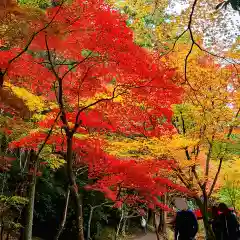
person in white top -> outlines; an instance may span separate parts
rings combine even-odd
[[[141,218],[141,227],[142,227],[145,234],[147,234],[147,221],[144,217],[143,215]]]

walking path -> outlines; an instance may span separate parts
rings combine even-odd
[[[154,233],[149,233],[146,235],[144,235],[140,237],[133,239],[136,240],[156,240],[157,238],[156,239],[156,234]]]

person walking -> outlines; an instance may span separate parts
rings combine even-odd
[[[144,217],[143,215],[141,218],[141,225],[143,229],[145,235],[146,233],[147,235],[147,222],[145,218]]]
[[[198,223],[195,215],[191,210],[187,209],[183,209],[177,213],[175,221],[175,240],[194,240],[196,235],[198,231]]]
[[[239,224],[235,215],[227,206],[225,203],[220,203],[219,206],[219,210],[221,213],[219,217],[221,226],[221,240],[236,240],[240,239],[239,236],[240,238]]]

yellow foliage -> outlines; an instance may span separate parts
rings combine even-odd
[[[46,101],[41,97],[34,95],[24,88],[14,86],[11,84],[7,82],[5,82],[5,86],[9,87],[16,96],[24,101],[24,102],[31,112],[40,112],[44,110],[48,107],[49,108],[54,108],[56,105],[54,103],[50,103]]]
[[[44,110],[44,107],[45,105],[41,97],[36,96],[31,93],[24,88],[16,87],[12,85],[9,83],[5,83],[6,86],[10,87],[13,93],[18,97],[23,100],[28,107],[30,111],[39,111],[39,112]]]
[[[203,137],[211,137],[213,133],[217,134],[227,127],[234,119],[235,113],[238,106],[238,91],[232,92],[228,90],[229,85],[233,84],[232,71],[222,66],[218,65],[208,56],[203,52],[196,48],[194,48],[188,60],[187,71],[187,82],[183,83],[184,92],[183,107],[179,110],[175,107],[178,118],[181,119],[180,112],[182,112],[183,117],[186,122],[194,124],[193,129],[187,129],[187,133],[192,137],[194,133]],[[174,52],[164,59],[173,67],[177,68],[177,73],[180,78],[184,78],[185,68],[184,70],[186,56],[189,50],[185,44],[178,44]],[[233,108],[229,108],[229,104],[233,105]],[[204,129],[204,135],[200,132]],[[236,86],[234,85],[235,89],[237,90]]]
[[[63,166],[66,162],[64,159],[60,158],[54,154],[51,154],[47,156],[47,161],[49,165],[50,168],[54,170],[56,170]]]
[[[55,170],[63,166],[66,162],[63,158],[55,154],[52,154],[52,150],[50,146],[45,145],[40,155],[41,158],[46,159],[46,161],[51,169]]]
[[[84,138],[89,138],[89,134],[83,134],[77,133],[73,135],[77,138],[86,139]]]
[[[90,105],[95,102],[102,99],[109,99],[113,97],[113,91],[114,91],[113,87],[109,86],[108,85],[107,92],[105,93],[98,93],[94,96],[90,98],[82,99],[79,104],[82,106],[86,106]],[[123,103],[124,102],[124,98],[120,95],[119,96],[117,90],[115,93],[116,98],[115,96],[112,101],[115,102]],[[95,106],[92,106],[88,108],[91,109],[95,108]]]
[[[33,114],[33,117],[32,115],[31,120],[36,121],[36,122],[39,121],[43,120],[45,117],[45,115],[39,114],[35,113],[37,114]]]
[[[113,138],[108,141],[108,145],[105,150],[109,153],[116,156],[121,157],[126,157],[144,159],[152,159],[158,157],[162,155],[166,152],[166,149],[164,145],[162,145],[162,141],[156,138],[152,139],[138,138],[133,139],[127,138],[119,138],[115,137],[117,138]]]
[[[182,135],[174,135],[171,141],[168,145],[168,148],[171,149],[183,149],[196,146],[199,142],[198,138],[197,140],[196,140],[185,137]]]
[[[128,138],[121,138],[117,137],[108,139],[108,146],[106,147],[106,151],[111,154],[120,157],[126,157],[144,159],[158,159],[162,157],[168,155],[166,156],[172,157],[180,162],[185,160],[185,154],[183,150],[187,147],[192,147],[198,143],[198,140],[189,139],[177,134],[172,137],[150,138],[136,138],[132,139]]]

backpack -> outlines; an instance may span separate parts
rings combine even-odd
[[[239,224],[237,220],[236,215],[231,211],[229,211],[229,213],[225,215],[226,214],[221,214],[220,217],[222,222],[223,238],[225,239],[229,239],[233,240],[238,239],[240,235]]]

